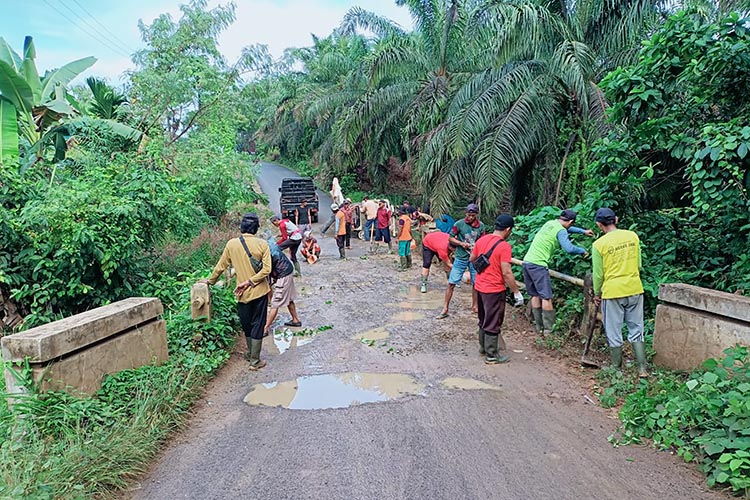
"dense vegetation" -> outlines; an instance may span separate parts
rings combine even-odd
[[[167,364],[125,371],[106,379],[100,392],[82,400],[62,392],[38,393],[24,365],[13,368],[31,391],[10,409],[5,396],[0,406],[0,498],[83,498],[126,486],[127,480],[144,471],[162,441],[181,424],[207,378],[228,358],[238,326],[231,288],[215,288],[212,323],[191,321],[188,298],[190,285],[208,272],[222,250],[225,239],[236,232],[240,212],[249,208],[264,210],[251,186],[255,172],[247,154],[238,151],[239,132],[247,126],[238,102],[243,82],[241,75],[263,63],[263,50],[249,47],[237,63],[228,64],[217,50],[217,36],[234,18],[233,6],[208,9],[203,0],[183,6],[179,21],[164,15],[141,28],[145,48],[134,56],[136,66],[123,90],[95,78],[71,87],[74,77],[95,62],[89,57],[38,77],[33,40],[27,37],[22,54],[0,39],[0,111],[2,163],[0,170],[0,292],[17,303],[25,317],[23,329],[135,295],[160,297],[165,305],[170,359]]]
[[[485,220],[504,210],[515,213],[514,252],[522,255],[537,228],[564,206],[579,209],[581,226],[592,227],[591,215],[598,206],[611,205],[642,238],[647,306],[652,315],[659,283],[679,281],[740,293],[750,292],[750,159],[750,35],[742,4],[635,1],[556,2],[481,0],[396,0],[413,14],[414,30],[354,7],[330,36],[314,38],[310,47],[288,49],[282,59],[273,62],[263,46],[247,47],[238,61],[227,62],[218,49],[217,37],[234,19],[233,5],[208,9],[206,0],[191,0],[177,21],[165,15],[140,28],[145,48],[133,56],[136,67],[122,90],[94,77],[75,87],[72,80],[96,61],[87,57],[39,75],[33,39],[27,37],[21,53],[0,38],[0,292],[20,305],[26,328],[136,294],[159,296],[166,302],[171,362],[120,373],[91,398],[73,399],[64,393],[30,394],[13,409],[0,405],[0,459],[8,466],[0,476],[0,496],[36,498],[73,498],[117,488],[144,467],[168,432],[179,424],[202,383],[227,358],[236,326],[227,291],[217,293],[216,320],[209,326],[191,321],[185,308],[187,285],[213,262],[236,212],[259,200],[250,187],[253,170],[244,149],[286,161],[325,182],[338,175],[345,192],[405,193],[438,212],[458,212],[469,201],[479,201]],[[690,376],[662,373],[652,385],[611,374],[610,400],[626,396],[622,413],[624,442],[647,438],[703,465],[711,483],[747,493],[750,458],[747,443],[747,351],[739,349]],[[566,335],[581,309],[580,291],[557,284],[559,331]],[[591,267],[582,259],[560,254],[552,267],[581,276]],[[555,346],[566,337],[546,339]]]

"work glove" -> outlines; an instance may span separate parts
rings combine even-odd
[[[515,300],[513,305],[516,307],[519,307],[524,305],[524,298],[521,292],[520,291],[514,293],[514,300]]]

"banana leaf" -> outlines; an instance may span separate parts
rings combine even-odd
[[[5,61],[0,60],[0,94],[9,101],[22,113],[30,113],[33,107],[34,103],[33,93],[31,88],[22,76],[15,71],[12,66]]]
[[[8,158],[14,158],[18,156],[18,137],[16,108],[9,102],[0,98],[0,165]]]
[[[21,66],[22,62],[19,56],[6,41],[4,38],[0,37],[0,61],[5,61],[12,68],[17,72],[20,71]]]
[[[65,86],[74,78],[94,64],[98,60],[92,56],[73,61],[57,69],[46,72],[42,80],[42,88],[41,93],[42,99],[48,99],[54,91],[54,88],[58,83]]]

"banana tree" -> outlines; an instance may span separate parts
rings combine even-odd
[[[27,146],[25,168],[42,158],[46,146],[51,140],[56,148],[55,159],[64,157],[66,145],[63,137],[49,132],[59,128],[65,120],[75,116],[78,112],[69,102],[66,87],[69,82],[96,62],[95,57],[88,57],[71,62],[57,69],[48,71],[40,78],[35,62],[36,52],[32,37],[27,36],[24,41],[23,59],[18,55],[2,37],[0,37],[0,161],[19,155],[19,140]]]

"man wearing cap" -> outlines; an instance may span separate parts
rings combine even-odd
[[[375,235],[377,224],[377,214],[379,206],[378,202],[369,198],[370,197],[365,196],[362,205],[362,212],[365,218],[365,222],[364,233],[366,241],[370,241]]]
[[[354,218],[353,208],[351,204],[351,199],[347,198],[344,202],[340,209],[344,214],[346,224],[345,247],[347,249],[351,249],[351,236],[353,224],[353,216]]]
[[[199,282],[213,285],[230,265],[234,267],[238,283],[233,292],[238,301],[238,313],[241,326],[245,335],[248,351],[244,357],[250,362],[250,370],[257,370],[265,366],[266,362],[260,359],[264,328],[266,322],[269,286],[268,277],[272,269],[272,259],[269,246],[267,242],[255,236],[259,228],[259,219],[256,213],[249,213],[244,215],[240,225],[241,236],[227,241],[220,259],[209,277]]]
[[[523,259],[522,273],[527,292],[531,298],[532,313],[537,331],[543,334],[551,333],[556,320],[552,299],[553,295],[549,273],[549,263],[556,250],[561,248],[568,253],[588,256],[588,252],[584,248],[574,245],[569,238],[569,234],[584,234],[593,238],[593,231],[572,226],[578,214],[570,208],[562,211],[559,217],[544,224],[537,234]]]
[[[345,251],[346,223],[345,214],[336,203],[331,205],[331,209],[335,217],[335,230],[337,247],[338,247],[341,261],[346,258]]]
[[[297,259],[297,252],[302,240],[302,232],[291,220],[283,218],[279,215],[274,215],[270,220],[273,225],[279,228],[281,233],[279,238],[276,242],[281,250],[289,249],[290,260],[293,264],[295,271],[295,276],[301,276],[301,270],[300,265]]]
[[[476,271],[470,261],[470,253],[476,241],[487,232],[486,227],[478,218],[479,209],[476,204],[472,203],[467,206],[465,218],[456,222],[451,230],[451,243],[457,247],[453,264],[449,278],[448,287],[446,291],[444,307],[438,319],[448,318],[449,312],[449,307],[455,287],[460,284],[466,270],[469,270],[472,287],[472,310],[477,313],[477,301],[476,292],[473,287],[476,275]]]
[[[494,232],[479,239],[473,248],[470,258],[472,264],[483,255],[488,258],[489,265],[482,271],[477,273],[474,287],[477,291],[478,315],[478,333],[480,348],[480,354],[485,354],[485,364],[496,364],[508,362],[510,357],[499,352],[500,345],[504,349],[501,330],[504,318],[506,299],[506,285],[514,294],[514,306],[523,306],[524,299],[520,292],[511,268],[512,247],[506,242],[514,225],[514,218],[507,214],[502,214],[496,218],[494,225]]]
[[[596,224],[605,234],[594,242],[592,249],[594,300],[597,304],[601,304],[603,322],[610,350],[612,365],[619,370],[622,366],[622,328],[624,322],[628,328],[628,339],[636,357],[640,377],[648,377],[643,330],[643,288],[640,276],[641,259],[640,242],[636,233],[616,228],[618,218],[611,208],[600,208],[595,215]]]

